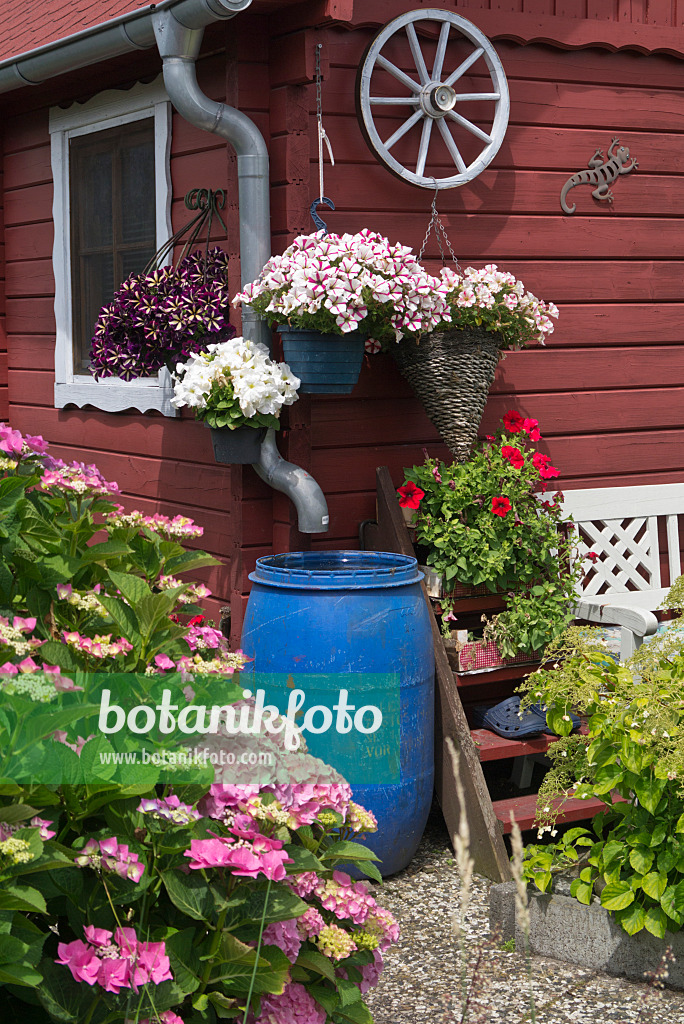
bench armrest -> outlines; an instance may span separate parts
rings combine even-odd
[[[654,613],[648,610],[614,604],[606,604],[588,599],[582,599],[575,605],[575,614],[577,618],[607,625],[617,625],[628,628],[639,637],[650,636],[656,632],[658,627],[658,621]]]

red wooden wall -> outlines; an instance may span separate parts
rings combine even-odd
[[[499,368],[482,429],[489,430],[508,407],[539,419],[547,451],[569,485],[679,480],[684,472],[684,426],[680,410],[684,389],[684,333],[681,253],[684,92],[680,57],[592,48],[563,49],[537,42],[521,45],[513,31],[500,30],[512,38],[496,39],[511,91],[511,122],[494,165],[468,186],[439,194],[440,210],[462,264],[496,262],[520,276],[530,289],[561,307],[561,320],[547,347],[508,355]],[[404,468],[422,458],[421,449],[446,454],[429,422],[387,356],[370,358],[352,397],[303,399],[289,411],[279,443],[284,456],[311,471],[328,496],[331,532],[308,539],[299,535],[288,499],[269,490],[249,468],[215,466],[206,429],[191,420],[53,408],[54,338],[50,156],[46,114],[51,103],[96,94],[104,77],[111,87],[157,73],[159,60],[151,53],[111,62],[105,72],[85,69],[50,84],[4,97],[4,176],[10,418],[18,429],[46,435],[60,456],[94,461],[123,488],[126,506],[189,515],[206,527],[202,545],[225,563],[202,574],[216,595],[207,607],[216,619],[220,605],[230,600],[237,629],[249,586],[247,577],[258,555],[302,546],[349,547],[357,545],[358,523],[375,515],[375,466],[387,463],[398,485]],[[312,76],[315,41],[323,42],[325,124],[336,154],[336,168],[326,167],[326,191],[338,206],[327,218],[331,230],[356,231],[365,225],[418,248],[427,224],[430,194],[399,182],[375,161],[358,131],[353,96],[356,67],[374,29],[406,7],[395,0],[366,0],[358,27],[331,24],[306,32],[310,17],[296,8],[267,17],[249,14],[208,32],[197,72],[203,90],[252,116],[268,140],[271,155],[273,249],[279,252],[299,232],[312,230],[307,208],[318,190]],[[174,116],[172,151],[175,226],[183,221],[182,196],[191,186],[229,187],[228,234],[220,240],[232,257],[234,291],[239,283],[235,165],[231,147]],[[616,182],[614,207],[595,203],[587,187],[572,192],[579,208],[572,218],[561,215],[558,196],[563,183],[600,148],[606,149],[614,133],[632,149],[640,170]],[[588,24],[597,4],[524,0],[525,10],[559,23]],[[520,10],[520,3],[495,0],[460,10],[494,36],[498,19]],[[636,0],[624,25],[638,27]],[[353,9],[341,0],[316,9]],[[680,25],[679,9],[667,3],[673,23]],[[530,20],[520,16],[519,23],[534,38]],[[437,270],[434,243],[427,255]]]
[[[53,408],[54,365],[54,282],[52,268],[52,183],[48,129],[48,107],[64,98],[82,101],[99,92],[104,79],[110,87],[129,85],[142,76],[149,80],[160,70],[160,62],[151,53],[112,62],[106,76],[88,69],[51,84],[49,89],[24,90],[21,106],[13,94],[5,98],[4,144],[7,269],[7,331],[9,342],[9,395],[11,424],[25,432],[44,434],[58,457],[96,462],[107,479],[118,481],[126,507],[190,516],[204,527],[204,537],[194,543],[222,559],[222,565],[196,573],[211,587],[215,597],[207,602],[207,611],[218,622],[221,607],[230,601],[232,591],[242,592],[240,545],[271,542],[270,493],[256,477],[246,486],[246,496],[257,495],[268,509],[261,518],[247,516],[243,530],[240,500],[242,493],[241,470],[215,464],[208,431],[192,419],[169,419],[153,414],[109,414],[92,409]],[[228,207],[224,214],[229,236],[220,228],[211,237],[233,256],[231,289],[239,290],[237,203],[233,151],[223,140],[194,128],[174,114],[171,163],[174,229],[190,218],[182,198],[192,186],[229,187]],[[199,84],[211,98],[238,105],[240,90],[254,96],[253,82],[266,72],[255,63],[237,68],[233,51],[246,43],[233,25],[207,32],[206,53],[198,63]],[[243,103],[243,109],[267,130],[267,97],[260,107]],[[249,17],[243,19],[242,32],[253,32]]]
[[[0,144],[0,421],[6,421],[9,416],[7,378],[7,341],[5,323],[5,256],[4,233],[4,195],[2,148]]]
[[[500,39],[495,43],[508,75],[512,114],[505,142],[492,167],[467,186],[440,193],[439,206],[462,265],[495,262],[517,274],[537,294],[560,305],[560,323],[547,348],[509,354],[500,365],[482,429],[491,430],[508,407],[540,420],[547,451],[569,485],[678,480],[683,472],[684,335],[681,234],[684,205],[680,184],[684,165],[679,141],[684,122],[682,64],[678,57],[590,49],[571,52],[540,45],[520,46]],[[442,451],[435,432],[387,357],[371,358],[351,399],[315,398],[311,401],[312,472],[327,494],[331,508],[331,533],[313,539],[313,546],[354,546],[358,521],[374,514],[374,467],[387,463],[399,485],[404,467],[420,460],[423,444],[436,454]],[[326,168],[326,190],[338,207],[325,217],[331,230],[355,232],[366,225],[417,248],[425,231],[431,194],[397,181],[371,156],[357,125],[353,97],[355,72],[371,31],[330,29],[322,35],[329,73],[324,85],[325,126],[335,151],[336,166]],[[597,147],[605,149],[616,134],[639,161],[639,170],[616,183],[613,208],[594,202],[588,187],[572,192],[579,208],[571,218],[563,215],[558,204],[561,187],[571,174],[585,166]],[[290,183],[286,192],[317,193],[315,126],[311,119],[308,134],[311,162],[309,184]],[[277,197],[278,222],[292,232],[302,201]],[[293,86],[305,92],[313,112],[313,90]],[[437,256],[434,240],[427,254]]]

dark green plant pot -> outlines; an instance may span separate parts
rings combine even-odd
[[[259,461],[261,445],[266,433],[266,427],[257,428],[242,426],[235,429],[231,429],[227,427],[219,428],[210,427],[215,460],[219,463],[232,464],[253,464]]]
[[[301,380],[300,393],[317,394],[349,394],[357,383],[363,360],[366,335],[359,330],[342,335],[328,334],[313,330],[294,328],[286,324],[277,326],[283,342],[284,359],[294,374]]]

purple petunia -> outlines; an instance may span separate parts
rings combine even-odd
[[[205,268],[205,254],[199,251],[185,257],[176,267],[164,267],[145,275],[132,275],[122,284],[111,302],[100,311],[91,345],[91,371],[96,379],[114,376],[127,380],[154,375],[163,367],[173,368],[176,363],[203,349],[209,341],[229,340],[236,332],[229,322],[228,255],[217,247],[208,251]]]

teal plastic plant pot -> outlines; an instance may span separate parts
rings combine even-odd
[[[266,427],[256,428],[244,425],[235,429],[231,429],[227,427],[219,428],[210,427],[215,460],[219,463],[230,464],[253,464],[259,461],[261,445],[266,433]]]
[[[322,333],[314,330],[294,328],[286,324],[278,327],[283,343],[284,359],[294,374],[301,380],[300,393],[317,394],[349,394],[357,383],[363,360],[366,335],[359,330],[341,335]]]

